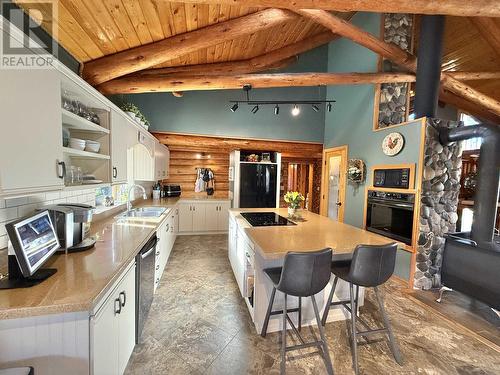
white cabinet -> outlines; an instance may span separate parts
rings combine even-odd
[[[230,207],[230,203],[222,201],[220,202],[211,202],[205,204],[206,208],[206,222],[205,231],[226,231],[228,226],[229,215],[228,214],[228,210]]]
[[[55,190],[63,188],[62,167],[57,164],[63,161],[61,124],[61,108],[60,79],[57,70],[0,70],[0,107],[2,115],[2,135],[0,139],[0,195],[4,195],[27,192]]]
[[[170,152],[168,148],[164,145],[158,142],[155,145],[155,176],[156,180],[161,180],[169,178],[169,170]]]
[[[159,227],[157,231],[158,243],[155,261],[155,291],[158,286],[174,245],[176,237],[176,229],[175,229],[177,218],[177,208],[172,208],[167,217],[163,223]]]
[[[134,146],[137,130],[124,116],[124,115],[115,111],[111,111],[111,148],[112,174],[112,183],[123,183],[127,182],[127,150]]]
[[[123,374],[135,344],[135,263],[126,272],[121,280],[107,297],[95,315],[91,317],[91,323],[92,373],[95,375],[106,374],[106,375]]]
[[[227,231],[228,225],[228,210],[230,207],[230,201],[193,201],[179,202],[179,219],[178,232],[183,233],[223,232]]]
[[[134,145],[133,152],[133,179],[140,181],[155,181],[154,170],[154,158],[151,153],[149,149],[143,144],[138,144]]]

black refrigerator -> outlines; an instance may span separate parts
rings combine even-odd
[[[277,164],[253,163],[240,163],[240,189],[239,208],[276,208],[277,183]]]

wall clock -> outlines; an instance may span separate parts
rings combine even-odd
[[[404,138],[401,133],[394,132],[389,134],[383,139],[382,144],[382,149],[385,155],[392,156],[394,156],[398,154],[402,149],[404,145]]]

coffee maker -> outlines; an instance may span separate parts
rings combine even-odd
[[[59,204],[46,207],[43,208],[48,210],[59,240],[62,251],[66,253],[78,252],[87,250],[93,248],[96,242],[94,238],[88,237],[93,213],[93,207],[89,205],[79,204]]]

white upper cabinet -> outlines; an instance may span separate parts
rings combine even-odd
[[[170,152],[168,148],[164,145],[156,141],[155,146],[155,176],[156,180],[160,180],[167,179],[169,175],[169,168]]]
[[[139,143],[134,146],[133,151],[134,175],[134,180],[143,181],[155,181],[154,170],[154,158],[149,149],[142,143]]]
[[[0,110],[2,114],[0,144],[0,196],[25,192],[42,191],[61,189],[64,183],[62,176],[62,164],[58,165],[63,159],[62,146],[60,81],[58,72],[54,70],[0,70]]]
[[[133,147],[136,142],[137,134],[137,130],[124,116],[124,115],[115,111],[111,111],[111,151],[112,171],[112,183],[123,183],[127,182],[127,150]]]

